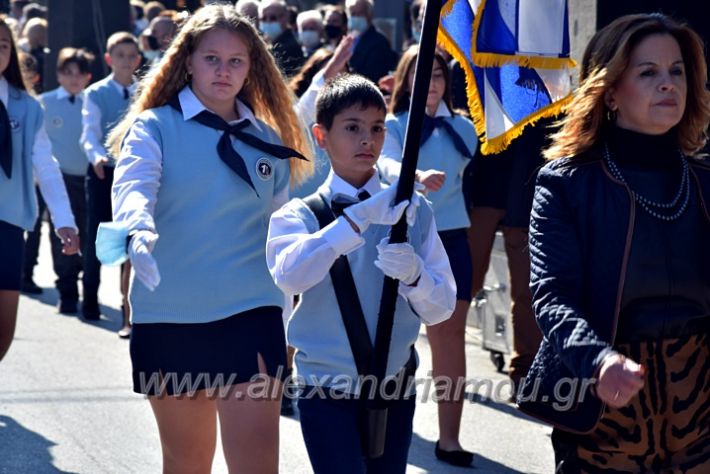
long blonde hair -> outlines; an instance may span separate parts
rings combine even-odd
[[[148,109],[162,106],[187,85],[187,60],[207,32],[219,28],[238,34],[246,43],[250,57],[250,67],[248,75],[238,97],[253,108],[255,116],[276,130],[285,146],[291,147],[309,158],[313,156],[310,143],[305,134],[305,128],[293,110],[294,99],[287,86],[284,79],[266,45],[248,20],[238,14],[232,5],[209,5],[201,8],[185,21],[162,60],[139,83],[137,97],[125,117],[109,134],[107,142],[114,155],[118,157],[121,142],[139,114]],[[290,185],[298,184],[313,173],[313,160],[308,161],[292,158],[290,162],[291,168]]]
[[[675,127],[678,146],[687,155],[697,154],[703,147],[707,139],[706,130],[710,121],[710,92],[706,89],[707,71],[702,39],[691,29],[660,13],[627,15],[619,18],[596,33],[589,43],[584,53],[580,75],[580,86],[567,110],[567,115],[561,122],[562,128],[551,136],[553,141],[550,147],[544,151],[544,156],[550,160],[565,157],[575,157],[592,147],[600,138],[602,127],[610,123],[613,117],[605,103],[605,94],[617,85],[628,66],[630,57],[635,47],[645,38],[655,34],[668,34],[678,42],[684,60],[687,82],[686,108],[680,122]]]

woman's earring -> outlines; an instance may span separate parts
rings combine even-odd
[[[192,74],[188,71],[186,71],[185,76],[185,82],[190,82],[192,78]]]
[[[614,123],[616,122],[617,118],[617,110],[610,107],[608,109],[607,107],[606,117],[609,122]]]

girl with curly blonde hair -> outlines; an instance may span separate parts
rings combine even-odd
[[[141,82],[137,98],[126,117],[108,138],[118,158],[112,194],[115,224],[129,230],[128,254],[136,274],[129,290],[134,322],[130,348],[135,392],[147,394],[160,431],[165,472],[209,472],[214,455],[218,417],[223,448],[230,472],[270,473],[278,471],[278,438],[279,412],[286,346],[281,316],[284,297],[270,278],[265,262],[265,245],[269,215],[287,201],[289,182],[297,183],[312,172],[307,140],[292,107],[292,97],[265,44],[247,19],[238,15],[232,6],[213,5],[204,7],[187,19],[159,64]]]

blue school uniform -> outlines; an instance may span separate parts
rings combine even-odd
[[[129,296],[132,312],[131,358],[135,393],[158,394],[145,378],[168,377],[167,394],[184,393],[186,389],[181,380],[201,381],[200,389],[214,386],[202,376],[218,377],[222,386],[245,382],[258,372],[257,355],[261,355],[266,365],[266,373],[273,377],[285,377],[286,343],[281,315],[284,297],[271,278],[265,263],[265,243],[269,216],[281,194],[287,195],[290,171],[288,160],[276,158],[232,137],[232,145],[243,160],[254,189],[221,159],[216,146],[224,133],[192,119],[205,108],[188,86],[177,95],[182,111],[168,105],[144,111],[138,117],[126,139],[117,165],[113,190],[114,220],[132,229],[151,229],[160,235],[151,253],[161,274],[160,284],[152,292],[137,279],[132,279]],[[274,145],[282,141],[274,130],[252,116],[242,131]],[[238,102],[238,108],[247,116],[245,105]],[[150,162],[150,171],[145,171],[146,162]],[[191,383],[187,390],[197,388]]]
[[[470,223],[467,212],[462,191],[462,180],[464,171],[471,159],[463,156],[455,147],[447,132],[442,129],[436,129],[420,149],[417,167],[420,170],[436,169],[446,173],[446,179],[440,191],[428,191],[427,198],[431,201],[438,231],[442,231],[469,227]],[[477,149],[477,140],[474,126],[470,120],[460,115],[454,115],[445,118],[464,141],[472,157]],[[393,116],[389,115],[386,121],[387,133],[392,137],[403,147],[409,112],[404,112]],[[401,161],[401,156],[388,157],[397,161]],[[385,172],[388,179],[394,179]]]
[[[26,230],[31,230],[37,218],[37,201],[34,183],[32,153],[36,135],[43,123],[43,110],[39,103],[25,92],[8,85],[8,99],[7,110],[10,123],[12,139],[12,178],[8,179],[4,172],[0,171],[0,220]]]
[[[113,79],[113,75],[110,75],[105,78],[89,86],[85,91],[85,97],[97,106],[101,113],[101,126],[102,136],[105,140],[112,129],[120,122],[127,110],[130,104],[130,99],[120,92]],[[108,154],[109,163],[105,166],[115,166],[115,159]],[[129,93],[131,87],[123,88]]]
[[[52,151],[60,166],[61,171],[65,174],[73,176],[85,176],[87,169],[87,158],[79,142],[82,130],[82,117],[83,93],[72,97],[64,88],[60,87],[40,95],[39,99],[44,108],[44,125],[52,144]]]

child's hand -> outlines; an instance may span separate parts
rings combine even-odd
[[[71,255],[75,254],[79,252],[80,245],[79,238],[76,232],[73,228],[69,227],[63,227],[56,230],[56,234],[60,237],[62,244],[62,253],[66,255]]]
[[[389,225],[393,225],[399,221],[410,201],[408,200],[403,201],[396,205],[393,205],[396,192],[396,185],[393,185],[388,188],[378,193],[364,201],[346,208],[344,211],[345,216],[358,228],[360,234],[364,233],[370,224]]]
[[[154,291],[160,282],[161,277],[156,262],[151,253],[159,235],[147,230],[143,230],[135,233],[132,237],[129,245],[128,254],[132,265],[137,277],[150,291]]]
[[[331,58],[324,67],[324,78],[327,80],[333,78],[338,74],[346,71],[347,63],[353,54],[354,36],[348,35],[343,37],[338,45],[335,49]]]
[[[433,169],[429,169],[431,170],[421,171],[417,170],[416,174],[416,178],[418,182],[424,185],[428,191],[439,191],[445,182],[446,176],[444,172]]]
[[[408,243],[402,243],[390,244],[388,237],[383,239],[377,246],[378,256],[374,263],[377,267],[381,269],[385,275],[411,286],[415,286],[421,274],[423,266],[422,260],[415,252],[413,247]]]
[[[108,164],[108,159],[104,157],[105,158],[100,158],[97,162],[93,164],[93,168],[95,173],[99,179],[103,180],[105,177],[104,166],[107,162]]]

